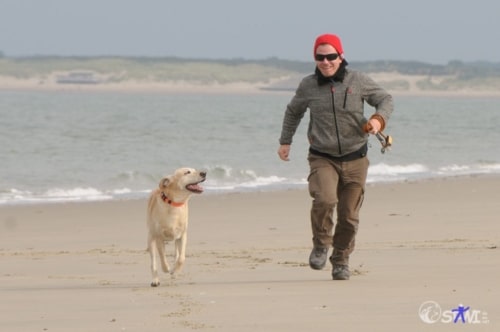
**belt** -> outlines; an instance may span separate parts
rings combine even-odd
[[[342,162],[351,161],[359,159],[364,157],[367,155],[368,147],[366,142],[361,148],[356,151],[350,153],[343,156],[333,156],[329,154],[318,151],[312,148],[309,148],[309,153],[329,159],[333,161]]]

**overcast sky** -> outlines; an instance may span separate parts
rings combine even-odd
[[[295,0],[252,0],[248,1],[230,0],[0,0],[0,51],[7,56],[56,55],[97,56],[102,55],[143,56],[172,56],[196,58],[230,59],[234,58],[261,59],[272,57],[293,60],[312,61],[312,47],[316,36],[326,32],[339,34],[343,42],[346,59],[353,61],[384,60],[413,60],[445,65],[450,60],[472,61],[481,60],[500,62],[500,0],[419,0],[415,1],[399,0],[317,0],[313,1]]]

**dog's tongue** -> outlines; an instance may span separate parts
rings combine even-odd
[[[199,193],[203,192],[204,189],[198,184],[191,184],[187,186],[188,189],[194,192],[199,192]]]

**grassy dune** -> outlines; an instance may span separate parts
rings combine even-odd
[[[252,84],[271,90],[289,90],[294,88],[301,77],[312,72],[314,63],[290,61],[273,58],[262,60],[247,60],[241,59],[221,60],[166,58],[87,57],[44,57],[12,58],[0,57],[0,76],[3,82],[16,81],[20,86],[23,81],[54,83],[58,75],[79,72],[85,72],[94,75],[105,85],[131,82],[160,84],[182,82],[183,84],[202,85],[210,84],[227,85],[239,83]],[[465,91],[498,94],[500,90],[500,65],[492,63],[476,63],[466,64],[454,61],[446,65],[433,65],[415,62],[385,61],[383,62],[351,62],[349,67],[369,73],[382,85],[390,91],[403,92],[454,92]]]

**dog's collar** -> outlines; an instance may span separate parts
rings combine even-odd
[[[184,205],[184,202],[175,202],[170,199],[166,196],[164,192],[161,192],[161,197],[164,202],[175,207],[180,207]]]

